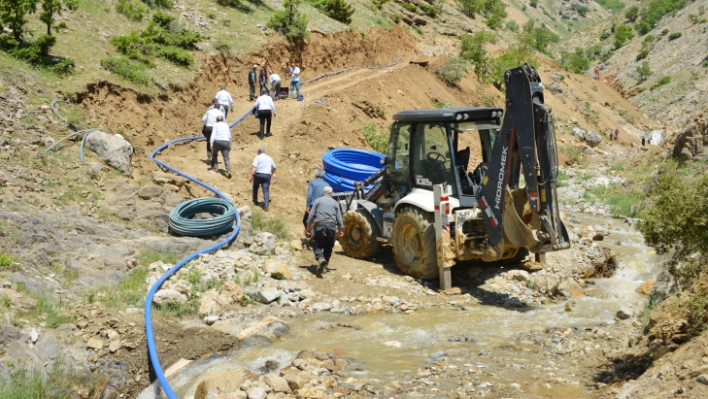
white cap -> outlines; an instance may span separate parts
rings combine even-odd
[[[332,187],[328,186],[325,186],[322,193],[325,195],[330,195],[334,192],[333,191]]]
[[[258,66],[254,64],[253,67],[255,69],[257,69]]]

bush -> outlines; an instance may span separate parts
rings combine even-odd
[[[678,32],[673,32],[675,33],[671,33],[668,38],[669,41],[672,41],[681,37],[682,35],[682,33]]]
[[[529,4],[533,7],[536,8],[537,8],[538,4],[538,0],[530,0]]]
[[[585,50],[585,54],[588,59],[591,60],[595,60],[599,59],[602,55],[602,45],[600,44],[596,44],[592,46],[591,46]]]
[[[648,6],[642,12],[642,21],[646,22],[653,29],[666,14],[674,13],[684,7],[689,3],[689,0],[652,0]]]
[[[451,108],[453,107],[453,103],[451,101],[447,100],[439,100],[436,98],[431,98],[430,100],[433,107],[436,108]]]
[[[307,26],[308,22],[307,17],[299,12],[298,8],[301,0],[285,0],[283,4],[285,10],[275,12],[267,24],[268,27],[283,34],[288,40],[294,43],[303,41],[309,37],[309,33],[307,30]]]
[[[145,85],[149,83],[150,79],[144,72],[144,67],[138,64],[131,63],[131,61],[127,58],[107,58],[101,60],[101,67],[122,77],[125,79],[135,83]]]
[[[656,38],[652,35],[648,35],[644,38],[643,43],[644,44],[648,45],[650,44],[656,40]]]
[[[587,70],[590,66],[590,60],[586,56],[581,48],[576,48],[574,53],[565,51],[561,51],[561,58],[560,65],[565,69],[577,73],[582,73]]]
[[[419,6],[424,13],[428,16],[432,18],[434,18],[439,14],[440,10],[433,6],[429,5],[425,3],[423,3],[419,4]]]
[[[396,23],[396,24],[400,24],[401,23],[401,19],[400,15],[394,14],[391,16],[392,21]]]
[[[632,23],[635,22],[639,15],[639,7],[635,5],[626,10],[625,13],[625,18]]]
[[[72,73],[75,67],[75,62],[70,59],[48,55],[51,48],[56,42],[56,37],[46,34],[39,35],[35,41],[26,40],[22,43],[10,36],[0,34],[0,49],[6,52],[12,57],[23,61],[31,65],[54,73],[58,75],[66,75]]]
[[[252,229],[259,232],[268,232],[274,235],[280,239],[288,239],[290,237],[285,220],[281,217],[273,216],[261,211],[253,211],[251,219]]]
[[[641,65],[637,66],[636,71],[639,76],[639,82],[647,81],[646,80],[647,78],[653,74],[647,61],[643,61]]]
[[[243,1],[239,0],[216,0],[217,4],[228,7],[231,7],[236,8],[241,7]]]
[[[448,84],[453,85],[460,81],[465,75],[465,73],[469,68],[467,61],[460,57],[450,57],[446,63],[436,68],[434,72],[437,76]]]
[[[669,32],[669,29],[663,29],[661,33],[662,36],[666,36]]]
[[[493,33],[480,30],[471,35],[464,35],[461,42],[461,51],[460,56],[466,60],[470,61],[474,67],[475,72],[481,80],[488,72],[488,63],[489,59],[485,50],[484,47],[487,43],[495,43],[497,39]]]
[[[492,29],[498,29],[503,26],[504,20],[507,16],[506,7],[501,0],[457,0],[460,5],[463,12],[467,15],[474,18],[476,15],[480,14],[485,17],[485,23]]]
[[[596,2],[605,8],[612,11],[613,13],[619,11],[625,7],[625,4],[618,0],[596,0]]]
[[[389,132],[385,131],[379,131],[375,123],[373,122],[369,122],[362,126],[362,133],[367,143],[373,150],[379,153],[388,154],[388,148]]]
[[[135,0],[119,0],[115,7],[117,12],[132,20],[137,21],[142,21],[143,17],[147,11],[147,9],[144,4]]]
[[[152,8],[164,8],[168,9],[173,7],[174,5],[174,1],[172,0],[142,0],[142,2],[146,4]]]
[[[323,8],[324,13],[331,18],[340,22],[347,24],[351,24],[351,17],[355,11],[353,7],[348,3],[344,0],[327,0]]]
[[[372,0],[372,2],[377,9],[381,10],[386,3],[391,0]]]
[[[630,26],[623,24],[619,24],[621,25],[616,26],[614,36],[615,34],[615,44],[616,48],[622,47],[626,42],[632,39],[634,35]]]
[[[193,62],[193,58],[191,54],[183,49],[177,47],[171,46],[161,46],[157,51],[157,55],[162,58],[166,59],[174,64],[182,66],[190,66]]]
[[[652,90],[653,90],[659,87],[667,84],[670,83],[670,77],[668,76],[664,76],[656,83],[649,88]]]
[[[536,27],[534,20],[529,20],[524,26],[520,39],[523,44],[534,48],[541,52],[546,53],[549,45],[552,43],[556,43],[560,41],[560,37],[545,26]]]
[[[402,5],[401,6],[410,12],[415,13],[417,12],[418,8],[416,5],[408,2],[403,2],[398,4]]]
[[[611,33],[609,31],[603,30],[600,35],[600,39],[604,41],[605,40],[611,36]]]
[[[644,59],[648,56],[649,52],[649,50],[647,47],[643,46],[639,52],[636,57],[636,61],[639,61]]]
[[[514,20],[508,20],[505,25],[508,30],[515,33],[519,31],[520,27],[516,21]]]
[[[576,10],[577,12],[580,16],[585,17],[589,9],[587,6],[576,6]]]

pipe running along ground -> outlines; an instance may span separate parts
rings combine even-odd
[[[150,361],[156,376],[166,396],[170,399],[178,399],[167,379],[161,366],[155,344],[154,333],[152,323],[152,304],[154,295],[164,282],[175,273],[183,266],[200,255],[206,253],[213,251],[229,243],[235,239],[240,230],[240,218],[237,211],[235,217],[236,225],[230,235],[223,240],[205,249],[200,250],[189,255],[181,260],[163,275],[158,280],[150,289],[147,295],[145,305],[145,322],[147,343]],[[155,159],[155,156],[170,145],[181,142],[203,139],[205,136],[194,136],[177,139],[164,144],[156,149],[148,157],[163,169],[169,170],[177,174],[186,178],[212,192],[224,200],[231,202],[225,195],[214,188],[187,174],[174,168],[166,163]],[[247,116],[252,113],[253,109],[251,109],[230,125],[230,128],[238,124]]]

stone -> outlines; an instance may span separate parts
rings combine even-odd
[[[287,382],[291,390],[296,391],[304,387],[307,383],[309,381],[307,377],[300,373],[286,373],[282,376]],[[301,359],[295,359],[300,362],[306,365],[305,361]]]
[[[132,171],[131,160],[132,162],[133,148],[129,142],[119,135],[113,135],[97,130],[92,130],[85,139],[85,147],[93,151],[106,163],[110,166],[123,172],[130,175]]]
[[[200,300],[199,314],[202,316],[205,316],[217,314],[221,312],[222,308],[229,305],[229,300],[221,296],[217,291],[213,290],[209,290],[203,294]]]
[[[26,296],[22,294],[17,291],[10,288],[6,288],[4,289],[0,289],[0,297],[7,297],[10,301],[10,306],[24,310],[33,310],[36,306],[36,299]]]
[[[507,273],[509,277],[509,279],[519,281],[525,282],[529,281],[530,277],[529,273],[527,271],[523,270],[512,270]]]
[[[90,338],[87,343],[87,347],[88,347],[95,350],[99,350],[103,348],[104,344],[104,343],[101,339],[95,338]]]
[[[704,374],[700,375],[699,375],[696,380],[698,382],[705,385],[708,385],[708,375]]]
[[[623,307],[618,310],[616,314],[616,317],[621,320],[625,320],[631,318],[633,313],[630,308],[625,308]]]
[[[50,362],[56,359],[58,351],[58,346],[56,336],[50,333],[45,333],[41,335],[35,344],[33,349],[36,354],[41,358],[44,363]]]
[[[558,72],[554,72],[551,76],[551,79],[555,81],[556,82],[560,82],[563,80],[563,76],[562,74]]]
[[[187,296],[174,289],[161,289],[156,292],[153,298],[153,302],[158,305],[173,304],[182,304],[186,303],[188,299]]]
[[[44,148],[50,147],[55,144],[55,139],[50,136],[42,136],[40,140]]]
[[[292,273],[286,264],[280,263],[276,261],[266,261],[264,267],[264,271],[271,274],[275,273],[279,273],[286,279],[292,279]]]
[[[29,368],[43,369],[44,362],[32,351],[26,343],[19,340],[14,340],[4,347],[4,361],[9,363],[18,364],[23,364]]]
[[[602,141],[602,137],[595,131],[591,130],[584,135],[584,138],[587,145],[594,148],[595,147],[599,146]]]
[[[572,135],[581,140],[583,140],[585,137],[585,131],[582,129],[578,127],[574,127],[572,130]]]
[[[161,187],[152,185],[154,186],[145,186],[141,188],[138,192],[138,196],[142,199],[146,200],[150,200],[161,197],[163,193],[163,189]]]
[[[169,224],[169,218],[170,210],[163,207],[159,202],[138,201],[136,204],[136,214],[140,222],[144,224],[154,224],[154,226],[163,231],[167,231]]]
[[[181,176],[176,175],[159,171],[152,172],[152,178],[154,183],[163,185],[170,184],[174,185],[178,187],[181,187],[189,181],[189,180]]]
[[[582,148],[581,152],[586,155],[593,155],[595,152],[593,148],[587,145],[584,145]]]
[[[204,321],[204,323],[210,326],[217,322],[219,319],[219,317],[217,316],[211,315],[213,316],[206,316],[203,321]]]
[[[557,287],[558,292],[567,298],[578,299],[576,298],[581,298],[584,293],[583,288],[574,280],[569,278],[561,282]]]
[[[332,306],[330,304],[323,302],[315,302],[309,306],[309,309],[313,311],[314,312],[327,311],[331,310]]]
[[[248,399],[266,399],[267,395],[264,389],[260,387],[251,387],[246,391]]]
[[[283,292],[274,287],[265,287],[258,291],[258,295],[261,302],[265,304],[268,304],[276,300],[282,296]]]
[[[198,385],[194,395],[194,399],[206,399],[210,393],[218,393],[228,395],[228,394],[237,392],[242,384],[254,376],[251,372],[243,368],[238,368],[236,369],[220,371],[206,376]]]
[[[642,283],[636,290],[636,292],[645,295],[649,295],[652,291],[656,281],[655,279],[651,279]]]
[[[298,395],[304,399],[324,399],[326,394],[327,393],[323,390],[311,387],[305,387],[298,390]]]
[[[228,281],[223,284],[221,291],[221,296],[227,300],[231,303],[235,303],[239,301],[244,295],[243,291],[234,281]]]
[[[0,384],[3,384],[10,381],[11,377],[10,371],[9,370],[4,362],[0,360]]]
[[[110,353],[114,353],[120,349],[121,349],[123,345],[121,341],[119,340],[114,340],[116,341],[112,341],[109,345],[109,349]]]
[[[548,90],[553,94],[562,94],[563,92],[563,90],[561,86],[558,82],[553,82],[548,86]]]
[[[30,340],[32,343],[36,343],[39,338],[39,333],[35,328],[31,329],[29,334]]]
[[[270,233],[266,232],[258,233],[254,238],[253,244],[249,247],[249,251],[256,254],[261,255],[271,255],[275,254],[275,250],[277,242],[276,236]]]
[[[269,374],[264,377],[264,382],[275,392],[290,392],[290,387],[288,383],[285,378],[273,374]]]

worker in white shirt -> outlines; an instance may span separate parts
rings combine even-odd
[[[276,111],[274,103],[270,96],[261,91],[261,95],[256,101],[254,107],[257,112],[257,115],[260,121],[259,138],[263,139],[264,135],[264,123],[266,126],[266,136],[272,136],[271,130],[271,126],[272,118],[276,116]]]
[[[224,120],[224,116],[218,115],[216,118],[216,122],[214,125],[210,141],[210,148],[212,152],[211,166],[210,171],[216,172],[218,165],[218,153],[221,152],[224,160],[226,171],[226,175],[229,179],[232,177],[229,157],[229,153],[232,140],[230,130],[228,124]]]
[[[279,75],[275,73],[272,73],[269,78],[272,90],[272,98],[277,101],[278,96],[282,83],[282,81]]]
[[[228,114],[228,107],[233,112],[234,103],[231,96],[229,92],[227,91],[225,86],[221,86],[220,92],[219,90],[214,97],[218,99],[219,104],[223,106],[224,114],[224,122]]]
[[[301,72],[300,68],[298,68],[297,64],[293,62],[290,69],[288,69],[288,73],[291,77],[289,96],[290,97],[295,99],[300,96],[300,76]]]
[[[270,199],[269,192],[269,188],[272,176],[276,170],[276,166],[272,158],[265,154],[265,147],[258,147],[258,155],[253,159],[251,175],[249,182],[253,182],[252,197],[253,204],[258,206],[258,190],[260,186],[262,186],[264,198],[264,210],[268,211]]]
[[[211,138],[214,126],[216,122],[216,118],[219,116],[224,116],[220,106],[219,105],[218,101],[215,97],[212,101],[212,105],[207,111],[203,117],[202,120],[204,124],[202,130],[202,134],[206,137],[207,160],[211,160],[212,156],[211,149]]]

